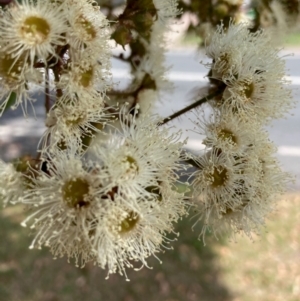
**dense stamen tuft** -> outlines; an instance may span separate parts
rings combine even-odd
[[[77,21],[78,25],[80,25],[86,33],[87,37],[88,40],[92,40],[96,38],[97,32],[93,26],[93,24],[88,20],[85,17],[81,16],[80,16]]]

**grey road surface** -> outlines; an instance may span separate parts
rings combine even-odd
[[[200,61],[208,61],[203,54],[197,54],[191,50],[173,51],[167,54],[167,65],[172,65],[168,76],[175,86],[173,93],[169,93],[162,95],[160,104],[159,102],[154,110],[162,116],[168,116],[192,102],[195,98],[195,89],[204,88],[208,81],[205,77],[207,71],[206,67],[200,64]],[[283,170],[288,171],[297,177],[296,184],[291,184],[290,189],[300,190],[300,94],[299,90],[300,82],[300,53],[285,57],[286,62],[287,72],[292,83],[293,94],[295,99],[298,100],[297,106],[286,119],[279,120],[275,120],[269,128],[270,138],[278,147],[278,157],[282,165]],[[6,112],[0,119],[0,158],[6,160],[10,160],[26,153],[35,153],[37,143],[45,129],[44,124],[45,113],[44,112],[43,96],[41,92],[35,105],[36,118],[33,117],[31,111],[31,117],[24,119],[21,109]],[[198,133],[189,130],[194,128],[193,124],[189,119],[195,119],[195,112],[191,112],[176,120],[169,123],[174,126],[173,130],[180,129],[184,132],[182,138],[189,137],[189,141],[186,147],[194,152],[203,149],[202,138]],[[115,82],[122,86],[129,80],[127,70],[125,65],[119,61],[113,60],[113,73]]]

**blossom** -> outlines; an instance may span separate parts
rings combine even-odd
[[[208,216],[209,216],[211,208],[216,208],[219,215],[229,209],[233,209],[243,203],[242,202],[241,191],[242,191],[250,187],[248,184],[247,179],[243,173],[244,166],[242,161],[238,159],[228,157],[223,153],[219,153],[218,150],[213,150],[201,156],[194,158],[199,168],[192,175],[194,179],[192,183],[193,191],[193,196],[195,199],[195,203],[201,203],[200,207],[204,207]]]
[[[134,209],[127,205],[129,203],[118,202],[118,198],[113,202],[109,202],[109,208],[104,216],[95,233],[94,246],[97,250],[98,258],[98,263],[101,267],[108,266],[108,274],[118,272],[126,275],[125,267],[133,267],[133,262],[141,262],[143,266],[147,266],[146,258],[159,252],[164,248],[168,248],[169,241],[166,237],[166,233],[172,231],[173,227],[171,222],[167,219],[159,205],[150,200],[147,202],[140,201]],[[133,194],[126,196],[134,199]]]
[[[195,127],[194,131],[205,137],[202,143],[209,149],[213,148],[218,149],[232,157],[235,155],[242,155],[249,147],[253,147],[259,141],[266,138],[265,137],[264,133],[257,122],[243,119],[240,115],[225,108],[219,110],[213,109],[213,111],[206,120],[204,115],[194,121]]]
[[[22,225],[26,226],[29,222],[31,229],[35,229],[35,237],[32,242],[30,248],[36,247],[40,248],[44,245],[49,247],[54,257],[66,255],[69,257],[75,257],[76,265],[80,257],[83,264],[93,258],[93,251],[91,247],[90,234],[94,227],[94,223],[98,221],[98,213],[102,208],[101,204],[98,200],[101,196],[101,190],[105,176],[97,166],[86,161],[77,153],[78,147],[74,142],[65,152],[58,149],[46,153],[48,158],[45,162],[47,167],[47,173],[41,170],[37,171],[37,175],[33,180],[31,189],[26,192],[24,196],[23,203],[29,206],[33,212],[23,221]]]
[[[110,80],[111,74],[109,73],[110,65],[108,60],[106,66],[104,60],[100,61],[92,54],[87,50],[82,53],[72,57],[72,61],[67,65],[60,78],[58,85],[59,88],[64,89],[64,95],[69,94],[71,98],[75,95],[81,98],[97,98],[101,99],[104,95],[106,91],[110,86]]]
[[[64,45],[65,41],[63,35],[66,31],[66,20],[64,14],[61,13],[61,7],[53,4],[52,2],[39,0],[38,1],[24,0],[21,5],[15,1],[15,5],[10,7],[1,18],[0,23],[1,38],[2,40],[4,51],[17,61],[24,60],[24,64],[28,63],[32,68],[37,58],[47,64],[49,57],[57,57],[56,51],[56,47]]]
[[[109,32],[108,22],[104,14],[100,11],[100,7],[96,5],[93,1],[68,0],[63,3],[64,12],[67,18],[69,24],[69,28],[67,34],[67,40],[71,47],[70,51],[75,54],[79,51],[80,52],[87,49],[92,50],[95,56],[105,60],[108,59],[109,48],[108,44]]]
[[[225,32],[222,24],[211,38],[211,44],[206,48],[207,53],[213,60],[212,64],[208,64],[212,69],[212,77],[221,81],[225,84],[225,90],[221,101],[212,104],[215,106],[222,107],[235,111],[244,118],[251,119],[263,124],[268,122],[273,118],[278,118],[282,116],[294,106],[290,89],[287,84],[290,83],[284,79],[285,71],[285,65],[283,60],[278,55],[279,50],[273,45],[270,36],[267,32],[259,31],[255,33],[250,33],[244,24],[233,25],[231,22]]]
[[[83,99],[78,100],[66,97],[64,97],[58,101],[56,105],[49,111],[46,121],[48,128],[43,135],[40,141],[42,144],[42,152],[47,151],[47,144],[49,141],[51,147],[55,147],[61,143],[67,145],[76,141],[81,144],[85,136],[92,137],[98,132],[101,132],[107,122],[112,118],[103,107],[103,103],[101,103],[101,99],[97,99],[97,102],[93,102],[93,98],[86,101]]]
[[[15,97],[15,101],[10,108],[14,109],[18,107],[17,106],[21,104],[25,115],[27,112],[27,101],[31,102],[33,100],[29,95],[27,87],[27,81],[28,77],[32,79],[31,73],[33,72],[28,68],[28,64],[24,66],[24,62],[23,58],[16,61],[10,54],[6,54],[0,47],[0,110],[0,116],[1,116],[8,103],[10,97]],[[22,105],[24,102],[24,106]]]
[[[12,163],[6,163],[0,160],[0,199],[3,203],[4,207],[5,206],[9,203],[16,203],[21,201],[24,192],[25,186],[23,179],[22,174],[16,170]]]
[[[121,109],[120,118],[120,123],[121,129],[115,132],[111,132],[110,136],[102,143],[93,143],[93,152],[96,159],[102,162],[111,178],[111,187],[118,187],[119,191],[124,194],[128,194],[132,191],[142,199],[148,198],[149,193],[145,188],[157,185],[160,181],[166,182],[169,186],[176,181],[176,177],[175,172],[183,167],[178,163],[180,156],[180,149],[183,143],[179,141],[180,133],[170,135],[167,129],[159,129],[158,124],[159,119],[151,117],[146,113],[138,118],[129,114],[126,116],[123,115],[126,108]]]
[[[178,6],[178,1],[176,0],[153,0],[153,3],[157,11],[158,19],[163,22],[166,22],[180,14],[180,11],[177,6]]]
[[[200,234],[204,240],[207,231],[212,231],[216,237],[224,235],[236,238],[236,234],[244,233],[251,238],[253,233],[259,233],[264,225],[267,217],[276,207],[279,197],[285,193],[287,184],[292,180],[291,176],[287,173],[281,170],[278,160],[273,156],[276,149],[270,141],[261,139],[254,144],[253,147],[246,149],[241,157],[233,157],[236,167],[238,172],[235,175],[236,182],[229,182],[225,176],[224,170],[229,170],[229,164],[227,163],[217,169],[215,164],[214,169],[208,170],[204,164],[205,160],[199,161],[199,171],[195,171],[195,178],[193,182],[194,193],[197,216],[197,222],[203,219],[203,225]],[[206,182],[211,186],[208,194],[207,187],[203,188],[205,175],[208,180],[211,175],[210,181]],[[213,190],[213,185],[217,189],[217,184],[222,188]],[[228,185],[225,191],[225,183]]]
[[[76,265],[84,265],[88,260],[103,268],[108,268],[108,274],[118,272],[126,275],[126,268],[133,267],[132,260],[147,266],[146,258],[164,249],[169,248],[169,241],[166,237],[167,233],[174,232],[173,223],[186,213],[183,194],[176,191],[175,184],[178,177],[175,172],[182,168],[179,163],[181,142],[177,141],[178,135],[168,135],[167,129],[160,129],[157,124],[157,120],[147,115],[138,120],[135,115],[126,117],[120,114],[121,129],[110,128],[111,135],[106,142],[93,145],[94,155],[87,156],[82,153],[80,143],[70,140],[65,149],[51,147],[42,154],[46,164],[46,172],[40,170],[32,181],[31,189],[25,192],[23,202],[32,211],[22,224],[30,223],[36,235],[30,247],[48,246],[54,257],[60,257],[65,255],[69,258],[75,258]]]
[[[214,61],[206,66],[213,68],[212,69],[212,77],[221,79],[225,76],[231,75],[236,73],[235,69],[240,63],[242,59],[243,54],[247,51],[247,40],[251,38],[247,28],[244,24],[235,25],[231,24],[225,31],[223,24],[218,27],[214,34],[209,38],[210,42],[208,46],[206,46],[206,55]],[[253,42],[255,42],[255,37],[256,36],[252,35]]]
[[[259,122],[264,123],[270,122],[272,118],[280,118],[294,106],[294,102],[292,98],[290,87],[287,86],[289,82],[284,79],[284,62],[280,59],[271,53],[268,54],[263,52],[257,58],[255,54],[251,57],[246,58],[236,71],[237,76],[233,76],[225,81],[227,85],[223,95],[223,106],[232,108],[237,110],[237,114],[247,116],[248,120],[253,119]]]

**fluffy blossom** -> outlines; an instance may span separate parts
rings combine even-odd
[[[56,56],[56,47],[59,46],[64,45],[65,41],[63,35],[66,31],[66,20],[64,14],[61,13],[61,7],[55,5],[50,1],[45,1],[39,0],[35,1],[29,0],[24,0],[21,5],[17,2],[15,2],[15,6],[10,7],[1,18],[0,23],[1,39],[4,46],[4,50],[7,54],[11,54],[16,61],[22,58],[24,59],[24,63],[29,63],[32,67],[37,57],[37,58],[47,63],[48,58],[52,56]]]
[[[258,122],[263,123],[269,122],[271,118],[278,118],[282,116],[293,107],[293,102],[290,88],[287,86],[288,82],[284,79],[285,71],[284,61],[278,55],[279,50],[275,48],[268,33],[261,31],[254,33],[250,33],[245,24],[240,24],[236,25],[230,24],[226,31],[223,26],[220,26],[211,38],[211,43],[206,49],[208,56],[212,58],[213,62],[207,65],[212,68],[212,77],[223,82],[226,86],[222,99],[213,105],[215,105],[236,111],[240,115],[248,117],[249,120],[254,119]]]
[[[47,149],[47,143],[55,147],[60,143],[67,145],[74,142],[81,143],[84,136],[92,137],[103,129],[106,123],[111,117],[109,113],[103,108],[103,104],[100,99],[97,99],[98,102],[93,102],[94,99],[89,99],[86,102],[83,98],[79,100],[66,98],[61,99],[49,112],[46,121],[46,125],[48,128],[39,142],[42,143],[42,153]]]
[[[3,203],[4,207],[5,206],[9,203],[16,203],[21,201],[24,192],[25,186],[23,178],[21,173],[17,171],[13,165],[9,163],[6,163],[0,160],[0,199]]]
[[[177,141],[179,135],[168,135],[167,130],[158,128],[157,120],[149,116],[139,119],[135,116],[125,117],[120,114],[121,126],[120,130],[111,129],[111,137],[104,143],[93,145],[94,155],[88,159],[81,153],[79,144],[70,142],[65,150],[51,148],[42,155],[46,160],[47,172],[38,171],[31,188],[24,196],[24,203],[34,210],[22,224],[30,223],[36,234],[31,247],[37,247],[48,246],[55,257],[66,255],[70,258],[74,257],[77,265],[83,265],[87,262],[91,261],[103,268],[108,268],[108,274],[118,272],[126,275],[125,267],[133,267],[132,260],[147,265],[146,258],[157,253],[162,249],[169,248],[166,234],[173,231],[173,225],[185,212],[185,205],[182,194],[176,191],[175,184],[177,177],[175,173],[181,166],[178,162],[182,143]]]

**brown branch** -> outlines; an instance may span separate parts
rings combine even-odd
[[[176,112],[168,117],[164,118],[159,124],[159,125],[163,125],[172,120],[180,116],[197,107],[219,95],[223,93],[223,90],[217,90],[217,91],[200,99],[188,106]]]

